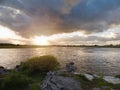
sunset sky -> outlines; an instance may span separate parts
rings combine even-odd
[[[0,0],[0,43],[5,43],[24,44],[28,44],[47,45],[51,45],[55,44],[59,45],[70,44],[74,45],[73,44],[77,45],[82,44],[88,45],[95,44],[103,45],[104,44],[120,44],[120,0]]]

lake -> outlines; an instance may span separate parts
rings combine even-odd
[[[8,49],[0,49],[0,66],[3,66],[10,69],[10,68],[14,68],[17,65],[21,63],[19,62],[23,62],[25,61],[29,58],[36,56],[40,56],[49,54],[50,55],[54,55],[58,60],[61,64],[62,68],[64,68],[66,63],[73,61],[77,67],[77,71],[81,73],[91,73],[98,74],[111,75],[115,75],[120,74],[120,48],[92,48],[84,47],[86,48],[80,47],[42,47],[40,48],[30,48]]]

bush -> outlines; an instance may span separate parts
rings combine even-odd
[[[40,72],[46,72],[56,70],[58,70],[60,65],[56,58],[53,56],[49,55],[45,55],[45,56],[34,57],[25,62],[23,62],[20,66],[20,67],[22,70],[23,72],[25,70],[27,72],[31,72],[35,73]]]
[[[12,73],[10,74],[4,78],[3,77],[2,87],[1,85],[2,90],[27,90],[27,88],[28,88],[30,83],[32,83],[32,80],[29,78],[23,75],[21,75],[17,73]]]

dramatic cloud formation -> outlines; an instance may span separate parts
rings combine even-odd
[[[13,31],[6,27],[0,26],[0,42],[3,43],[7,43],[5,42],[10,43],[12,43],[16,44],[21,43],[19,44],[24,44],[29,42],[29,40],[28,40],[24,38],[23,38]]]
[[[61,42],[65,43],[69,42],[70,44],[72,43],[81,44],[86,42],[95,44],[94,43],[99,42],[100,44],[106,41],[106,43],[115,41],[119,42],[119,38],[120,16],[120,0],[1,0],[0,3],[0,24],[11,29],[12,30],[16,33],[16,32],[22,37],[27,39],[31,38],[35,36],[40,36],[42,35],[50,37],[56,36],[57,38],[60,34],[62,36],[58,39],[62,41]],[[49,42],[54,43],[52,42],[57,43],[53,40],[49,40]],[[62,37],[63,33],[67,35]],[[72,34],[71,36],[71,33],[79,33],[77,34]],[[84,34],[81,36],[80,32]],[[111,31],[109,30],[112,29]]]

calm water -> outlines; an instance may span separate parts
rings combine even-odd
[[[56,56],[59,62],[61,63],[63,69],[65,66],[65,64],[71,61],[74,61],[76,66],[77,66],[78,70],[78,72],[83,72],[99,74],[112,75],[120,74],[120,48],[89,48],[71,47],[47,47],[45,48],[34,48],[16,49],[0,49],[0,65],[5,67],[8,68],[12,68],[14,67],[21,62],[22,62],[34,56],[37,56],[44,55],[48,54]]]

